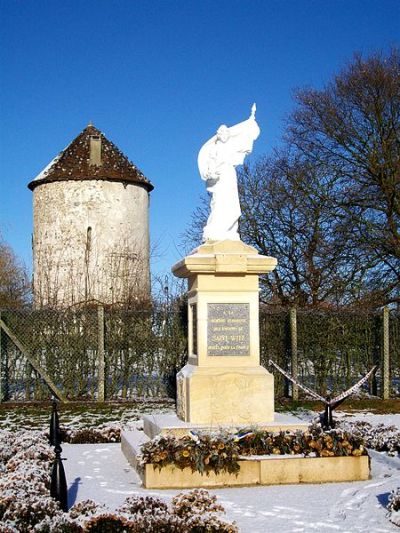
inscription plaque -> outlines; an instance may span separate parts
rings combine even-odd
[[[208,356],[250,356],[249,316],[249,304],[245,303],[208,303],[208,310],[207,339],[207,350]]]

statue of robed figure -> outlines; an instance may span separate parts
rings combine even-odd
[[[231,127],[221,125],[214,136],[205,143],[200,150],[198,157],[198,166],[201,177],[206,183],[207,190],[211,195],[210,214],[203,232],[203,242],[226,240],[240,240],[238,229],[238,221],[241,214],[237,182],[236,166],[243,164],[245,157],[252,152],[254,142],[260,134],[260,129],[255,119],[256,105],[253,104],[250,117],[246,120]]]

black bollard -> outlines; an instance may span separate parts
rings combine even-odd
[[[52,469],[51,475],[50,496],[60,503],[60,507],[64,512],[68,512],[68,495],[66,478],[61,456],[62,449],[60,445],[61,443],[61,434],[57,409],[57,403],[54,399],[50,423],[50,437],[49,435],[50,444],[55,447],[55,458]]]
[[[52,446],[56,446],[61,444],[61,434],[59,424],[59,419],[57,409],[57,404],[56,400],[53,400],[53,404],[51,417],[50,422],[50,432],[49,441]]]
[[[55,452],[56,456],[53,465],[51,476],[51,481],[50,494],[55,500],[59,502],[61,507],[62,511],[67,512],[68,510],[68,494],[66,478],[61,456],[62,448],[58,443],[55,448]]]

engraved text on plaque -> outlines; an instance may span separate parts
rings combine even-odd
[[[208,356],[250,356],[249,324],[249,303],[208,303],[208,310],[207,341],[207,348]]]

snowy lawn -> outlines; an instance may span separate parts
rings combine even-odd
[[[58,405],[61,426],[74,429],[102,427],[110,425],[117,425],[129,428],[129,424],[141,419],[144,414],[169,412],[174,406],[174,402],[168,398],[130,402],[89,403],[79,402]],[[15,431],[24,429],[48,431],[50,416],[52,409],[52,404],[17,404],[0,403],[0,429]]]
[[[245,533],[288,532],[327,532],[331,531],[346,532],[381,532],[400,531],[397,527],[389,522],[386,517],[387,512],[386,507],[390,492],[400,486],[400,456],[390,457],[385,453],[371,451],[372,469],[372,477],[369,481],[337,484],[269,486],[246,488],[216,489],[210,491],[226,509],[228,518],[236,521],[240,530]],[[141,487],[139,478],[124,458],[119,444],[63,444],[63,455],[68,460],[64,463],[69,487],[69,505],[90,498],[102,503],[113,509],[119,506],[128,496],[139,495],[148,495],[169,498],[177,494],[177,490],[148,490]],[[400,426],[400,414],[382,415],[363,413],[351,413],[341,412],[336,417],[348,421],[362,420],[370,423]],[[299,416],[305,420],[311,420],[316,414],[303,411]]]

